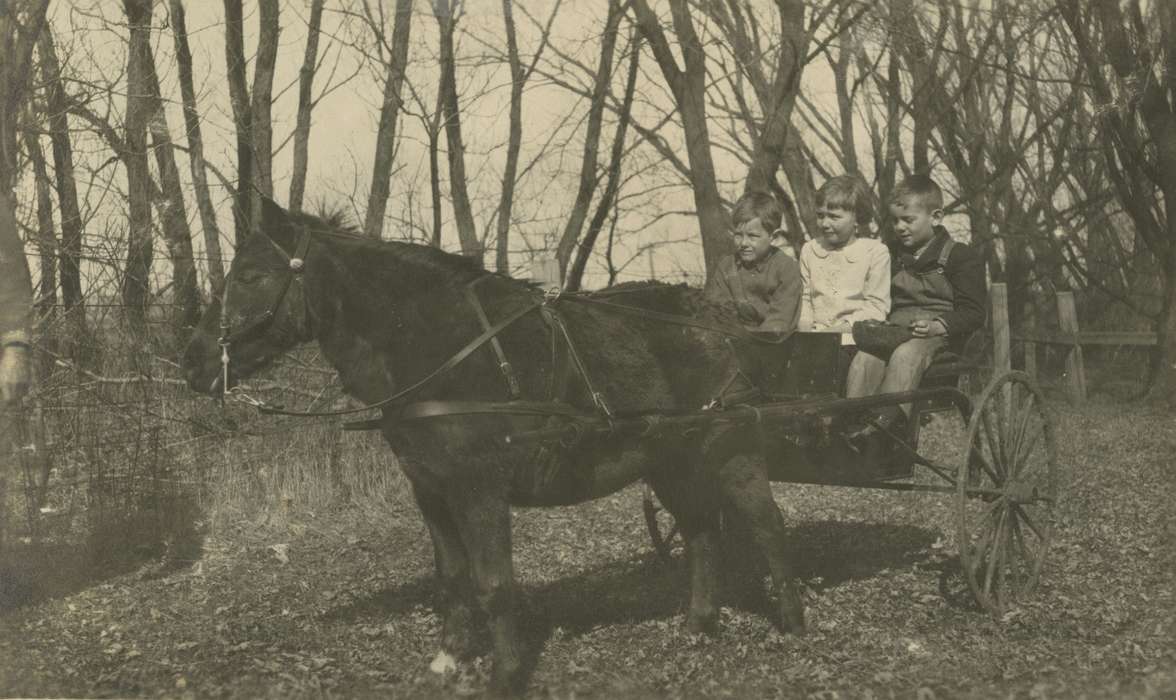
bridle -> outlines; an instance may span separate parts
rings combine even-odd
[[[278,310],[285,299],[294,280],[300,277],[305,267],[305,260],[311,237],[304,232],[300,235],[293,257],[289,255],[272,238],[263,232],[259,232],[278,252],[286,260],[287,268],[280,290],[266,311],[236,330],[232,329],[228,315],[229,286],[227,278],[222,296],[220,314],[220,336],[217,341],[221,353],[221,397],[230,392],[229,382],[230,376],[230,358],[229,351],[232,344],[265,332],[275,320]]]

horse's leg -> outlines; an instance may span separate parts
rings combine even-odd
[[[441,648],[430,667],[435,672],[440,673],[455,669],[455,661],[472,657],[475,637],[475,619],[472,602],[471,575],[467,553],[447,504],[442,498],[414,487],[414,495],[429,531],[433,543],[436,574],[438,585],[438,613],[442,616]]]
[[[509,504],[504,497],[483,486],[477,490],[469,489],[448,499],[468,554],[473,576],[475,595],[488,620],[492,639],[494,660],[491,691],[500,695],[514,695],[523,691],[524,675],[520,653],[516,618],[511,536],[511,517]]]
[[[765,556],[773,582],[773,592],[777,599],[779,622],[784,632],[803,633],[805,627],[802,601],[794,581],[791,563],[786,555],[785,524],[783,517],[771,494],[771,489],[764,461],[746,453],[736,453],[719,465],[718,470],[722,491],[729,505],[739,512]]]
[[[651,475],[648,479],[659,500],[674,518],[685,543],[685,551],[690,574],[690,600],[686,623],[688,632],[712,634],[718,630],[718,574],[716,556],[719,527],[717,504],[708,495],[714,491],[699,482],[700,478],[684,479],[671,476]]]

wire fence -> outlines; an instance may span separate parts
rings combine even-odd
[[[85,337],[68,337],[69,324],[64,319],[42,329],[32,344],[36,382],[22,406],[3,413],[13,448],[6,451],[0,502],[0,555],[11,564],[32,549],[68,545],[96,563],[133,558],[197,559],[200,540],[225,523],[242,519],[263,523],[322,514],[343,506],[385,512],[407,505],[408,489],[390,451],[373,434],[344,434],[338,422],[262,416],[249,407],[231,403],[223,406],[186,388],[178,361],[152,349],[168,346],[160,340],[137,337],[126,329],[123,310],[114,305],[88,310]],[[250,382],[250,392],[274,402],[325,407],[346,403],[333,372],[311,348],[304,348]],[[6,597],[0,581],[0,602]]]

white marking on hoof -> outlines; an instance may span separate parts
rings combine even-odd
[[[454,673],[457,669],[456,661],[453,656],[443,650],[439,650],[437,654],[429,666],[431,672],[438,674]]]

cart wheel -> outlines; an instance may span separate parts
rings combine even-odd
[[[654,548],[659,558],[663,560],[669,560],[674,546],[673,540],[677,534],[677,525],[672,516],[661,507],[650,487],[646,484],[643,489],[643,511],[646,524]]]
[[[1014,371],[1002,374],[990,382],[973,409],[968,430],[968,458],[961,464],[957,478],[958,544],[964,576],[977,602],[987,611],[1000,616],[1011,601],[1028,595],[1036,587],[1051,540],[1058,484],[1054,427],[1046,411],[1043,396],[1031,378],[1023,372]]]

